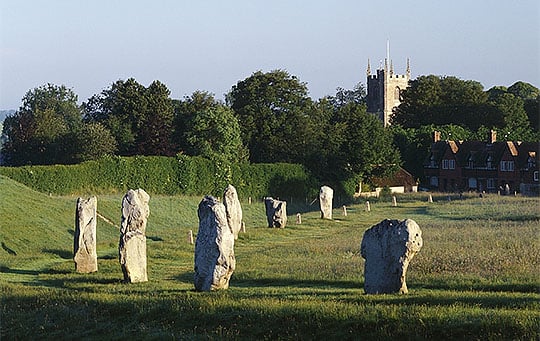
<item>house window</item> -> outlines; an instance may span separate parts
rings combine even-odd
[[[438,178],[434,176],[430,178],[430,185],[434,187],[438,187]]]
[[[493,163],[493,157],[490,155],[489,155],[486,161],[486,165],[488,169],[490,169],[494,168]]]
[[[448,169],[449,167],[449,160],[445,160],[447,159],[443,160],[442,165],[442,169]]]
[[[496,180],[491,178],[489,179],[487,179],[487,187],[488,189],[492,189],[496,188]]]
[[[534,181],[538,182],[539,180],[539,171],[534,171],[533,176]]]
[[[436,164],[434,155],[432,154],[430,158],[430,167],[432,168],[436,168],[437,166]]]
[[[529,169],[534,168],[535,168],[535,159],[531,157],[529,157],[527,161],[527,166]]]
[[[455,160],[449,160],[449,169],[455,169]]]
[[[514,161],[501,161],[500,164],[500,170],[503,171],[514,171]]]

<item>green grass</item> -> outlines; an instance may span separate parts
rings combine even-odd
[[[427,204],[427,194],[398,196],[398,207],[391,207],[391,200],[371,199],[371,212],[365,212],[363,202],[350,206],[346,218],[335,208],[333,221],[322,221],[316,206],[289,206],[289,225],[284,229],[266,229],[263,203],[242,201],[247,231],[235,244],[237,265],[228,290],[206,293],[193,292],[193,245],[186,243],[189,229],[197,233],[196,209],[201,197],[151,196],[147,234],[149,283],[123,284],[117,253],[120,217],[121,195],[98,196],[98,212],[113,224],[98,219],[98,273],[77,274],[71,261],[76,197],[53,197],[33,191],[4,177],[0,177],[0,229],[1,339],[128,339],[397,339],[508,339],[537,340],[540,336],[540,227],[540,198],[488,196],[482,199],[471,195],[462,200],[448,201],[445,195],[434,196],[435,203]],[[363,295],[363,260],[358,252],[364,230],[385,218],[416,220],[423,232],[424,247],[411,263],[407,276],[409,295]],[[303,225],[294,224],[296,212],[302,212]]]

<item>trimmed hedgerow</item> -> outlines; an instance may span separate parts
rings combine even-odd
[[[131,188],[142,188],[152,194],[168,194],[201,195],[210,194],[220,196],[228,183],[235,185],[240,196],[258,198],[265,196],[288,198],[299,198],[310,197],[317,193],[317,183],[303,166],[295,164],[229,164],[219,161],[214,161],[203,158],[180,155],[176,157],[142,156],[128,157],[112,156],[75,165],[67,165],[0,167],[0,173],[41,192],[60,195],[73,194],[98,194],[124,192]]]

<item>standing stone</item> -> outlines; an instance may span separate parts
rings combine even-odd
[[[238,197],[236,189],[232,185],[228,185],[228,186],[224,192],[223,198],[223,202],[226,208],[227,220],[228,224],[232,231],[234,236],[234,240],[238,239],[238,235],[242,227],[242,209]]]
[[[302,224],[302,220],[301,215],[300,213],[297,213],[296,218],[296,224]]]
[[[370,202],[368,201],[366,201],[365,205],[365,209],[368,213],[369,212],[371,211]]]
[[[98,271],[96,246],[97,204],[97,198],[94,196],[87,199],[79,198],[77,200],[74,241],[74,259],[76,271],[82,273],[89,273]]]
[[[198,208],[199,228],[195,244],[194,271],[195,269],[194,283],[196,291],[207,291],[221,289],[227,289],[229,286],[229,281],[235,268],[236,264],[234,253],[234,236],[227,222],[227,215],[225,206],[212,196],[205,196],[200,203]]]
[[[428,199],[428,203],[433,203],[433,199],[431,194],[429,194]]]
[[[286,226],[287,220],[286,202],[274,199],[270,197],[266,197],[264,200],[266,210],[266,214],[268,223],[268,227],[274,227],[283,228]]]
[[[321,214],[321,218],[324,219],[332,219],[332,209],[333,193],[333,189],[327,186],[322,186],[320,189],[319,198]]]
[[[396,196],[393,196],[392,199],[392,205],[393,207],[397,207],[397,201]]]
[[[124,277],[124,281],[133,283],[140,282],[144,282],[148,281],[147,274],[146,239],[146,231],[147,219],[149,215],[149,204],[150,196],[141,188],[136,190],[129,190],[124,197],[122,203],[122,218],[120,231],[119,256],[121,266]]]
[[[344,204],[342,207],[342,214],[343,216],[347,216],[347,208]]]
[[[406,284],[406,274],[409,263],[417,252],[419,252],[423,244],[422,233],[416,222],[410,219],[403,220],[405,221],[391,220],[385,220],[367,230],[364,234],[361,244],[361,255],[365,260],[364,281],[364,289],[367,294],[406,293],[408,292]]]

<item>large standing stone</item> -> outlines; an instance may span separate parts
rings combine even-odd
[[[235,268],[236,264],[234,253],[234,236],[227,222],[227,215],[225,206],[212,196],[205,196],[198,206],[199,228],[195,244],[194,271],[195,269],[194,283],[196,291],[207,291],[228,288],[230,279]]]
[[[287,221],[287,217],[286,202],[274,199],[270,197],[266,197],[264,200],[266,210],[266,214],[268,223],[268,227],[272,227],[285,228]]]
[[[365,261],[364,278],[365,276],[364,289],[367,294],[402,293],[408,292],[406,284],[406,274],[409,263],[417,252],[419,252],[423,244],[422,237],[422,233],[416,222],[410,219],[402,221],[394,220],[385,220],[367,230],[364,234],[361,244],[361,254]]]
[[[235,241],[238,238],[239,231],[242,229],[242,209],[238,197],[236,189],[232,185],[228,185],[224,192],[223,198],[223,202],[226,208],[227,220],[229,226],[233,233]]]
[[[74,247],[74,259],[76,271],[82,273],[89,273],[98,271],[96,244],[97,206],[97,198],[94,196],[87,199],[78,198],[77,202],[75,222]]]
[[[147,219],[149,215],[149,204],[150,196],[141,188],[136,190],[129,190],[124,197],[122,203],[122,219],[120,231],[119,256],[121,266],[124,277],[124,281],[133,283],[147,281],[146,232]]]
[[[333,195],[333,189],[327,186],[322,186],[320,189],[319,198],[321,214],[321,218],[324,219],[332,219],[332,215]]]

